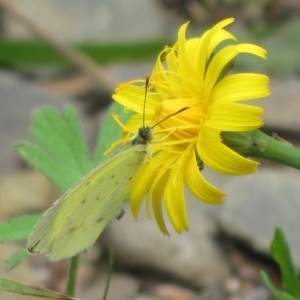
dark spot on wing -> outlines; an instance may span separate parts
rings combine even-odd
[[[72,226],[68,231],[69,234],[73,233],[76,229],[76,226]]]
[[[102,217],[98,217],[100,218],[96,219],[96,223],[98,224],[104,220],[104,218]]]
[[[96,200],[99,202],[103,201],[104,197],[100,197],[98,196],[97,195]]]
[[[112,179],[116,178],[115,177],[114,173],[113,176],[112,174],[110,178]]]
[[[130,181],[131,181],[133,177],[131,176],[127,179]]]
[[[86,202],[86,198],[84,198],[81,202],[82,207]]]
[[[87,187],[90,183],[90,181],[87,181],[86,184]]]

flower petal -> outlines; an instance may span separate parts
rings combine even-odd
[[[232,175],[236,175],[249,174],[255,172],[259,164],[259,163],[252,160],[246,158],[240,155],[222,143],[220,133],[216,130],[209,127],[205,126],[201,131],[197,145],[197,151],[205,165],[218,172],[225,174]]]
[[[212,92],[213,101],[224,102],[228,101],[233,102],[251,100],[264,97],[269,96],[270,90],[268,86],[269,80],[267,76],[261,74],[245,73],[240,73],[227,76],[217,83]]]
[[[152,198],[152,205],[155,218],[158,225],[160,229],[163,234],[169,235],[169,234],[164,221],[162,207],[162,200],[166,183],[168,179],[168,173],[161,171],[154,179],[153,184],[150,189],[149,191],[148,198],[149,196],[148,201],[151,201],[151,196]]]
[[[246,131],[256,129],[262,126],[263,122],[261,118],[262,112],[263,114],[263,109],[259,107],[236,103],[225,103],[219,102],[213,105],[212,112],[210,118],[206,123],[207,126],[214,128],[220,131]]]
[[[175,230],[179,233],[185,230],[188,230],[188,221],[185,203],[184,191],[183,186],[183,171],[182,156],[180,159],[170,172],[168,180],[165,187],[164,196],[164,203],[170,220]]]
[[[189,189],[195,197],[204,202],[211,204],[217,204],[221,203],[225,194],[221,191],[212,185],[207,181],[205,179],[198,167],[196,158],[195,153],[192,153],[186,161],[185,176],[185,181]]]

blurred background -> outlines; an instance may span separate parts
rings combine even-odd
[[[43,175],[25,166],[13,149],[13,142],[29,138],[28,129],[32,112],[40,107],[49,106],[61,108],[67,105],[75,106],[80,113],[87,141],[92,150],[103,117],[111,102],[111,94],[118,83],[137,78],[144,78],[150,73],[157,55],[165,45],[172,45],[176,39],[178,27],[184,22],[190,20],[189,35],[199,35],[216,22],[228,17],[235,17],[236,22],[228,28],[237,36],[239,42],[257,43],[268,51],[267,61],[241,59],[235,67],[237,71],[265,72],[271,79],[271,95],[268,99],[255,102],[265,108],[265,132],[270,133],[274,132],[295,145],[299,144],[300,80],[300,2],[296,0],[127,0],[38,0],[0,0],[0,222],[20,214],[45,210],[60,194]],[[135,222],[128,207],[121,220],[113,221],[94,247],[81,256],[78,283],[78,297],[85,299],[100,299],[103,293],[108,264],[107,251],[111,246],[114,250],[115,267],[108,299],[124,300],[131,299],[143,300],[162,299],[225,299],[260,300],[271,299],[257,272],[263,267],[276,279],[280,277],[277,268],[269,256],[269,247],[275,226],[281,226],[288,238],[296,264],[300,267],[300,234],[297,229],[299,220],[300,175],[297,171],[263,161],[259,172],[251,176],[236,178],[207,174],[214,183],[221,187],[227,194],[225,203],[217,207],[210,207],[194,199],[187,193],[191,231],[179,236],[174,233],[169,239],[160,233],[155,223],[143,215]],[[63,291],[66,277],[66,262],[51,264],[45,257],[31,257],[10,273],[4,272],[3,261],[21,245],[0,244],[0,275]],[[20,299],[15,295],[0,293],[0,299]]]

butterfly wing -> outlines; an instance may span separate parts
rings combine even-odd
[[[129,191],[131,179],[143,161],[146,155],[146,145],[135,145],[124,149],[93,170],[73,187],[58,199],[44,214],[35,226],[32,231],[29,238],[27,247],[29,252],[45,254],[52,260],[58,260],[76,255],[77,254],[92,245],[111,219],[121,210],[123,202]]]

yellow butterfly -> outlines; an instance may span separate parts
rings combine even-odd
[[[126,146],[103,163],[98,166],[90,172],[56,201],[43,215],[34,227],[30,234],[28,242],[27,248],[30,253],[37,253],[46,254],[50,259],[54,261],[74,256],[92,245],[112,218],[114,218],[121,209],[124,200],[129,192],[131,179],[143,162],[147,155],[147,145],[152,140],[151,132],[152,128],[148,127],[140,128],[136,137]]]

